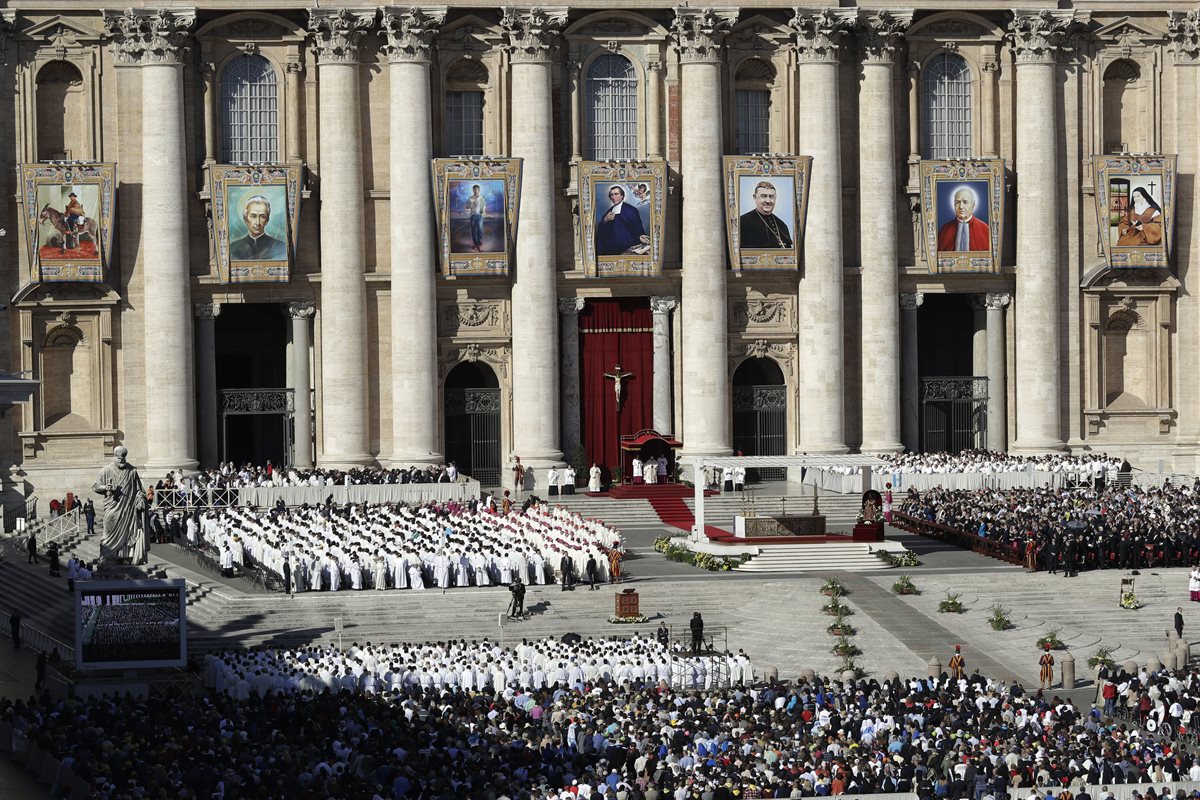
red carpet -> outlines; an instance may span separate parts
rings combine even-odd
[[[686,531],[690,532],[695,524],[695,516],[679,497],[660,497],[647,498],[663,523]],[[712,540],[724,540],[733,538],[733,533],[706,524],[704,533]]]
[[[694,497],[694,489],[682,484],[671,484],[639,485],[626,484],[612,487],[606,492],[586,492],[589,497],[608,497],[614,499],[645,499],[652,500],[660,498],[687,498]],[[705,490],[705,496],[712,496],[720,493],[710,490]]]

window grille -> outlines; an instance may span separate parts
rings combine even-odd
[[[222,157],[226,163],[275,163],[278,159],[278,87],[276,73],[268,60],[260,55],[246,54],[229,62],[223,71],[221,82]]]
[[[480,91],[447,91],[445,99],[447,148],[448,154],[456,156],[481,156],[484,152],[483,111],[484,92]]]
[[[605,54],[593,61],[588,70],[586,82],[586,103],[587,115],[585,156],[591,160],[638,159],[637,104],[637,79],[633,65],[627,58],[614,54]]]
[[[770,91],[757,89],[738,89],[735,93],[736,115],[736,155],[748,155],[758,153],[766,153],[770,151],[769,123],[770,111]]]
[[[956,54],[942,53],[926,66],[924,78],[924,154],[928,159],[968,158],[972,157],[972,127],[971,76],[966,60]]]

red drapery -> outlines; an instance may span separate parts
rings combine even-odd
[[[652,316],[647,298],[627,299],[589,299],[579,316],[581,351],[581,389],[583,444],[588,464],[599,463],[606,473],[620,464],[618,440],[620,435],[633,434],[652,425],[653,379],[653,361]],[[622,371],[633,374],[622,381],[622,401],[619,420],[616,413],[613,379],[604,377],[604,373],[612,373],[619,362]]]

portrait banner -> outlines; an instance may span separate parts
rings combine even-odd
[[[515,241],[520,194],[522,160],[518,158],[446,159],[434,159],[434,190],[441,269],[445,276],[508,276]]]
[[[1170,240],[1172,233],[1174,195],[1177,157],[1173,155],[1151,155],[1143,156],[1113,155],[1093,157],[1095,199],[1100,241],[1107,265],[1111,268],[1169,268]]]
[[[269,165],[247,166],[215,165],[209,168],[209,180],[212,209],[211,233],[221,281],[227,283],[287,282],[296,256],[303,173],[301,165]]]
[[[930,272],[935,274],[974,273],[1000,273],[1003,216],[1004,164],[1003,159],[981,159],[977,160],[937,160],[920,162],[920,193],[923,239]]]
[[[790,157],[726,156],[723,160],[727,235],[731,262],[735,271],[795,271],[799,269],[808,197],[808,185],[812,160],[810,156]]]
[[[591,277],[652,277],[662,274],[666,188],[666,165],[665,161],[643,162],[585,162],[580,163],[580,249],[586,274]]]
[[[116,184],[116,164],[109,162],[91,163],[39,164],[20,164],[23,233],[31,256],[31,279],[36,282],[105,282],[114,237]]]

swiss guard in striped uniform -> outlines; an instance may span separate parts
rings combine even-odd
[[[955,652],[949,661],[948,667],[955,680],[958,681],[963,678],[965,665],[965,660],[961,653],[961,645],[955,645]]]
[[[1051,652],[1051,645],[1048,641],[1045,645],[1045,651],[1039,659],[1040,670],[1039,674],[1040,684],[1040,688],[1051,688],[1054,678],[1054,666],[1055,660]]]

